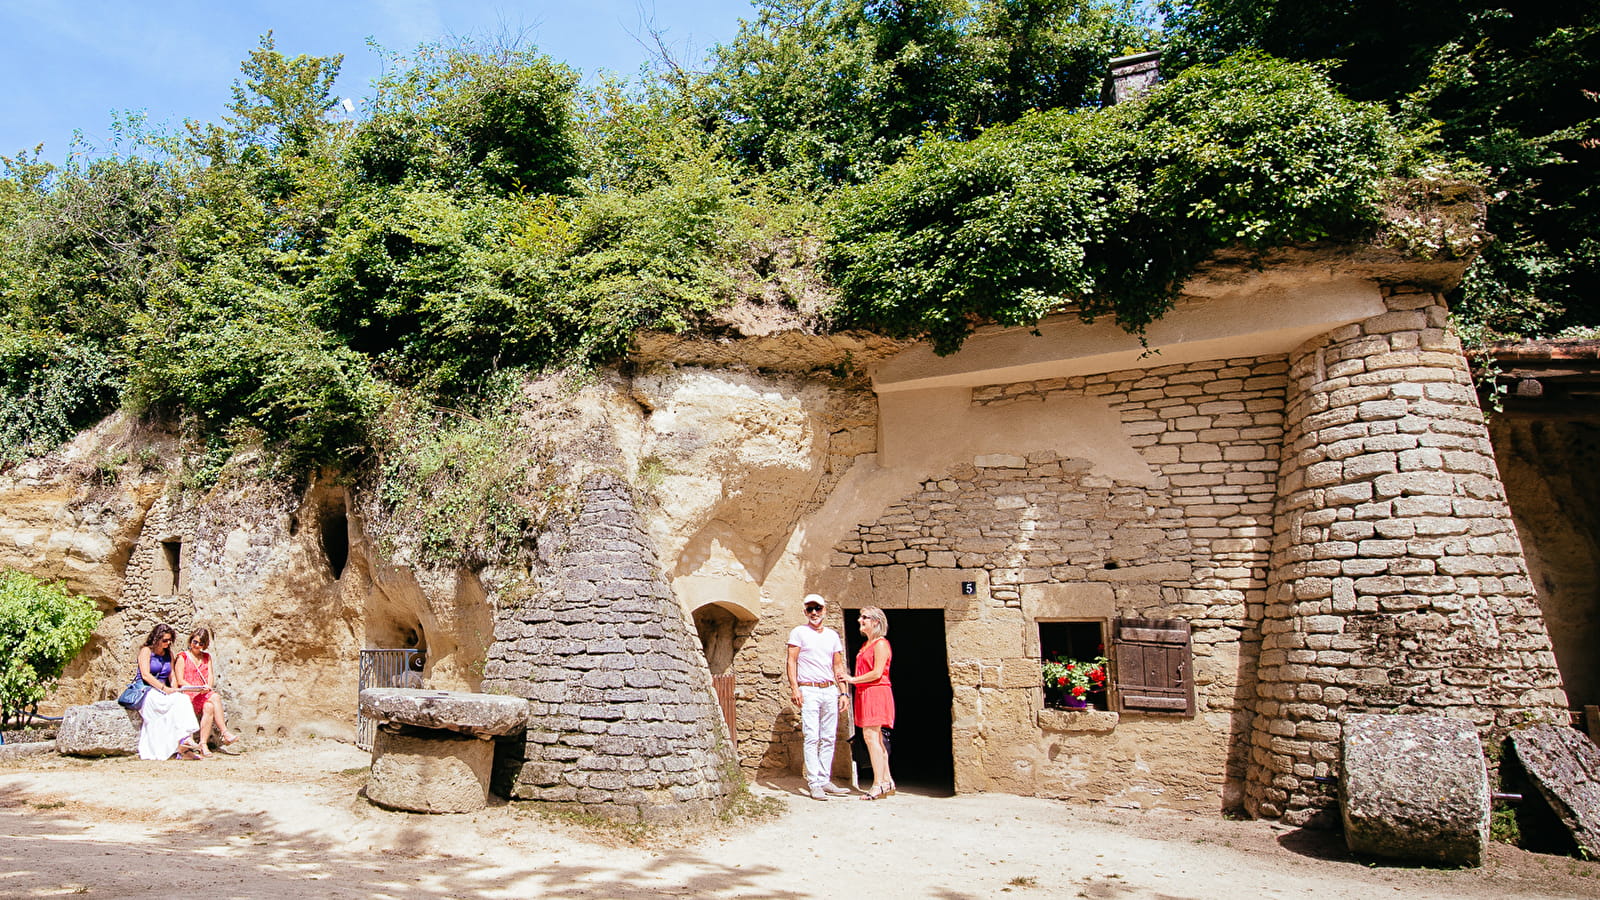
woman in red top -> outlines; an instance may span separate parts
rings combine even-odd
[[[892,652],[885,637],[888,627],[885,615],[878,607],[865,607],[859,611],[859,624],[866,641],[856,656],[856,676],[844,678],[846,682],[857,686],[855,712],[856,725],[862,728],[873,772],[873,787],[862,799],[874,800],[895,794],[895,787],[889,769],[882,731],[886,727],[893,727],[895,719],[894,699],[889,674]]]
[[[230,745],[238,739],[227,727],[221,699],[214,690],[211,655],[209,651],[211,636],[208,628],[202,626],[196,629],[190,636],[187,650],[180,654],[174,665],[175,678],[179,686],[193,686],[201,689],[192,694],[193,707],[200,724],[198,740],[201,758],[209,757],[208,741],[214,724],[217,728],[222,745]]]

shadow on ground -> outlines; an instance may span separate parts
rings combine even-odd
[[[666,850],[642,865],[626,868],[555,864],[517,869],[471,857],[424,855],[428,828],[450,828],[449,818],[420,818],[380,853],[354,854],[326,841],[265,826],[252,816],[231,811],[199,818],[175,831],[135,841],[98,838],[65,807],[35,801],[15,787],[0,787],[0,896],[21,898],[81,894],[127,898],[168,898],[177,890],[194,890],[236,898],[283,900],[295,897],[358,898],[646,897],[733,895],[764,898],[800,898],[806,893],[774,890],[756,884],[776,874],[774,867],[757,864],[731,867],[683,850]],[[155,798],[152,805],[173,802],[172,798]]]

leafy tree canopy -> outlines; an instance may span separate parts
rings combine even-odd
[[[1487,226],[1497,239],[1471,268],[1454,303],[1468,339],[1594,332],[1600,325],[1600,307],[1592,298],[1592,286],[1600,281],[1600,200],[1594,174],[1600,167],[1600,6],[1577,1],[1509,5],[1495,0],[1374,2],[1366,0],[1166,0],[1168,63],[1179,65],[1208,62],[1245,47],[1293,59],[1333,61],[1333,80],[1350,96],[1389,103],[1411,128],[1435,130],[1446,153],[1465,159],[1480,170],[1494,199]]]
[[[1184,279],[1205,257],[1229,243],[1261,247],[1358,235],[1375,224],[1379,184],[1414,163],[1415,149],[1377,106],[1343,99],[1322,74],[1309,67],[1248,54],[1192,70],[1139,100],[1100,110],[1059,110],[1028,115],[1014,125],[992,128],[974,141],[935,140],[877,178],[840,196],[830,254],[841,293],[840,315],[848,323],[884,328],[901,336],[930,337],[939,352],[952,352],[978,321],[1028,326],[1072,303],[1085,320],[1108,314],[1129,331],[1139,332],[1168,309]]]

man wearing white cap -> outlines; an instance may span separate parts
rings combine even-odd
[[[850,791],[832,783],[831,774],[839,711],[846,703],[849,695],[843,681],[845,671],[842,641],[836,631],[823,625],[827,602],[820,594],[808,594],[803,601],[806,623],[794,628],[789,635],[787,673],[792,701],[799,711],[804,735],[805,772],[811,798],[824,801],[831,795],[847,795]]]

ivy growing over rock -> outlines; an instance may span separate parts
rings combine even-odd
[[[829,260],[842,297],[836,310],[842,324],[883,330],[899,337],[929,337],[939,352],[952,353],[979,321],[1028,326],[1071,305],[1086,321],[1107,315],[1137,334],[1170,308],[1185,278],[1210,254],[1231,244],[1255,247],[1363,236],[1377,224],[1380,190],[1385,179],[1411,173],[1420,162],[1416,144],[1393,126],[1380,106],[1345,100],[1317,68],[1244,53],[1212,67],[1192,69],[1139,100],[1108,108],[1035,112],[968,142],[933,140],[873,181],[843,193],[836,204]]]

